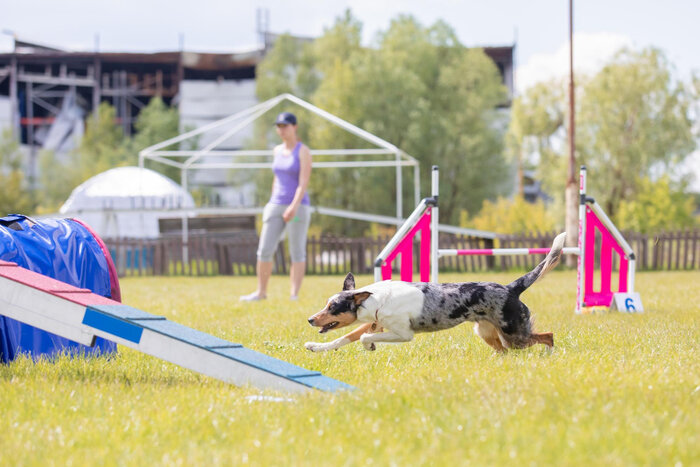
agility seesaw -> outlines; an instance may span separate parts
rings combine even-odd
[[[94,345],[95,337],[101,337],[189,369],[235,385],[250,385],[263,389],[274,389],[297,393],[314,390],[331,391],[353,389],[351,385],[323,376],[320,372],[311,371],[248,349],[239,344],[227,341],[168,320],[164,317],[151,314],[79,288],[18,266],[14,263],[0,260],[0,314],[88,346]]]
[[[635,270],[635,256],[631,247],[597,202],[586,194],[586,168],[582,166],[580,172],[580,191],[578,247],[564,248],[562,253],[578,255],[576,313],[587,313],[602,307],[630,312],[643,311],[640,295],[634,290]],[[433,166],[432,177],[432,196],[423,199],[376,258],[374,270],[375,281],[392,279],[392,264],[400,255],[399,272],[401,281],[413,281],[413,258],[414,240],[419,233],[419,264],[420,282],[438,282],[438,261],[440,257],[486,255],[492,256],[513,255],[546,255],[550,248],[442,249],[438,248],[439,235],[438,206],[439,171],[437,166]],[[612,290],[613,252],[619,256],[619,275],[616,290]],[[595,290],[594,282],[596,253],[600,257],[600,286]],[[601,235],[600,251],[596,252],[596,231]]]

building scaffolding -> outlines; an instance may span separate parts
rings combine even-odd
[[[97,115],[96,110],[102,102],[108,102],[115,108],[117,121],[126,136],[131,135],[137,115],[152,97],[160,97],[168,105],[176,104],[182,81],[186,79],[254,79],[256,67],[263,55],[263,50],[234,54],[199,53],[180,51],[174,52],[142,53],[69,52],[15,39],[14,52],[0,54],[0,99],[6,96],[9,101],[9,126],[15,139],[29,147],[28,171],[30,179],[35,180],[40,135],[45,133],[55,121],[67,96],[73,96],[83,113]]]

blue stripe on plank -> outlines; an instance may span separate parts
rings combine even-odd
[[[355,390],[356,388],[343,382],[321,375],[315,375],[311,376],[307,376],[292,378],[296,381],[309,387],[323,391],[332,392],[340,390]]]
[[[96,315],[98,320],[107,321],[109,329],[104,328],[90,324],[84,319],[84,323],[139,344],[143,329],[147,329],[216,353],[267,372],[289,379],[309,387],[324,391],[351,390],[356,388],[345,383],[324,376],[318,372],[308,370],[289,363],[246,348],[239,344],[230,342],[165,319],[161,316],[150,314],[141,310],[124,305],[91,305],[86,312]],[[137,340],[130,339],[124,335],[114,332],[118,328],[138,334]],[[88,320],[96,318],[91,315]]]
[[[143,328],[137,325],[91,309],[87,307],[82,323],[83,324],[108,333],[139,345],[143,331]]]
[[[219,349],[211,349],[215,352],[240,362],[271,373],[288,378],[313,376],[322,375],[319,372],[311,371],[295,365],[243,347],[239,348]]]
[[[135,320],[139,319],[148,320],[164,320],[167,318],[157,315],[151,314],[141,310],[125,305],[89,305],[89,308],[106,314],[115,316],[115,317],[127,320]]]
[[[179,340],[208,350],[213,347],[242,347],[241,344],[233,343],[185,326],[168,320],[145,320],[139,322],[144,328]]]

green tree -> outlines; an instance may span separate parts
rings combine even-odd
[[[643,233],[657,233],[662,231],[692,227],[698,224],[694,217],[695,203],[693,197],[686,193],[683,186],[674,186],[666,175],[654,183],[648,176],[638,182],[639,193],[634,200],[622,200],[616,218],[617,226],[624,230],[631,230]]]
[[[588,189],[614,220],[622,202],[636,199],[642,191],[641,181],[648,177],[658,179],[661,174],[673,172],[675,166],[688,156],[696,147],[693,125],[696,118],[690,111],[696,99],[688,86],[674,77],[671,66],[661,51],[652,48],[639,51],[623,49],[600,71],[592,77],[580,77],[577,90],[576,143],[577,161],[589,168]],[[545,189],[554,197],[557,217],[564,218],[563,202],[567,168],[567,151],[565,145],[564,113],[567,105],[563,83],[553,82],[538,85],[528,90],[515,106],[509,132],[511,152],[520,151],[536,165]]]
[[[61,160],[53,152],[43,151],[40,155],[40,181],[39,196],[42,202],[38,208],[40,212],[55,212],[68,197],[73,189],[92,176],[112,168],[138,164],[138,154],[140,150],[179,134],[179,114],[176,108],[170,108],[158,97],[154,97],[140,112],[134,125],[136,132],[132,138],[125,137],[120,126],[116,124],[116,110],[108,102],[102,102],[97,110],[97,119],[91,114],[86,120],[86,130],[78,148]],[[180,172],[177,168],[151,163],[150,167],[177,181],[180,179]]]
[[[52,151],[42,151],[39,158],[40,170],[40,184],[39,193],[41,201],[39,208],[40,212],[55,212],[68,197],[73,189],[86,180],[95,175],[114,167],[128,165],[126,146],[126,141],[120,126],[116,125],[116,111],[108,102],[102,102],[97,110],[97,119],[91,113],[86,120],[86,129],[78,147],[64,158],[59,160]]]
[[[167,106],[160,97],[153,97],[149,102],[139,113],[134,125],[136,132],[131,141],[130,145],[135,153],[128,156],[134,157],[133,164],[138,162],[136,157],[141,150],[158,143],[174,137],[179,134],[179,113],[177,108]]]
[[[136,132],[134,136],[126,142],[125,156],[127,165],[137,165],[139,152],[148,147],[179,135],[179,113],[177,108],[167,106],[160,97],[153,97],[149,102],[139,113],[134,125]],[[145,166],[157,171],[179,183],[181,176],[181,172],[178,168],[146,160]],[[177,146],[163,149],[177,149]]]
[[[129,164],[129,156],[126,150],[126,141],[121,126],[115,124],[116,120],[116,109],[107,102],[102,102],[97,109],[97,119],[91,114],[86,121],[86,129],[77,151],[74,152],[74,163],[79,172],[80,183],[97,174],[112,168]]]
[[[287,39],[263,61],[270,63],[260,67],[266,75],[258,84],[258,97],[265,98],[284,91],[300,90],[314,104],[390,142],[418,159],[421,164],[424,186],[429,186],[430,166],[438,163],[442,168],[441,216],[444,221],[457,223],[461,209],[477,209],[485,198],[494,197],[503,192],[502,175],[506,166],[502,153],[503,116],[496,108],[508,98],[495,65],[480,49],[467,49],[459,43],[453,30],[442,21],[426,28],[410,16],[400,16],[393,20],[387,30],[379,34],[369,48],[360,47],[361,24],[347,12],[314,43],[292,49]],[[316,170],[309,187],[315,203],[391,215],[395,213],[395,169],[362,169]],[[369,147],[357,138],[316,118],[302,137],[313,148],[343,147],[348,148]],[[345,232],[357,232],[357,223],[340,223],[335,220],[324,227]],[[405,193],[404,206],[413,205],[412,193]]]
[[[564,93],[563,83],[556,81],[539,83],[528,89],[526,93],[514,99],[511,110],[511,118],[506,138],[506,153],[517,163],[517,191],[519,195],[523,196],[524,180],[524,170],[535,165],[539,157],[546,161],[556,160],[559,155],[554,149],[556,145],[555,140],[559,137],[564,124],[566,99]]]
[[[69,163],[73,156],[69,154],[68,161],[58,161],[55,152],[48,150],[42,150],[39,154],[39,186],[37,190],[38,197],[40,201],[37,207],[37,212],[41,214],[49,214],[57,212],[62,204],[66,201],[72,190],[81,182],[80,175],[80,170]]]
[[[33,212],[35,205],[33,197],[28,186],[28,182],[22,169],[22,155],[17,142],[10,130],[5,130],[0,136],[0,216],[11,213],[30,214]]]
[[[516,234],[538,232],[545,232],[553,230],[557,227],[557,223],[552,213],[543,202],[529,203],[523,197],[517,196],[512,199],[499,198],[494,202],[485,199],[481,210],[473,218],[468,219],[467,212],[463,211],[460,224],[465,227],[475,228],[479,230],[494,231],[505,234]]]
[[[657,49],[647,49],[640,52],[623,50],[586,85],[580,111],[580,124],[577,129],[577,137],[580,143],[577,147],[582,160],[595,175],[589,179],[591,188],[610,216],[614,216],[622,200],[633,198],[640,192],[639,181],[659,170],[668,171],[685,159],[697,147],[692,132],[693,122],[689,114],[690,97],[684,83],[675,81],[672,76],[671,67],[664,55]]]

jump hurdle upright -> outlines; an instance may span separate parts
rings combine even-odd
[[[635,271],[635,255],[631,247],[595,199],[586,195],[586,168],[582,165],[580,172],[579,234],[577,247],[563,248],[563,254],[578,255],[576,313],[587,313],[599,307],[609,307],[624,311],[642,311],[641,299],[634,289]],[[419,267],[420,281],[438,283],[438,261],[440,257],[485,255],[490,256],[546,255],[551,248],[443,249],[439,249],[439,171],[437,166],[432,167],[432,195],[422,200],[376,258],[374,268],[375,281],[392,279],[392,264],[400,256],[400,280],[413,281],[413,240],[419,236],[420,245]],[[619,272],[617,285],[613,291],[613,252],[619,256]],[[599,288],[594,284],[596,276],[595,262],[597,256],[601,265],[598,273],[600,281]],[[600,251],[596,251],[596,231],[601,235]]]

